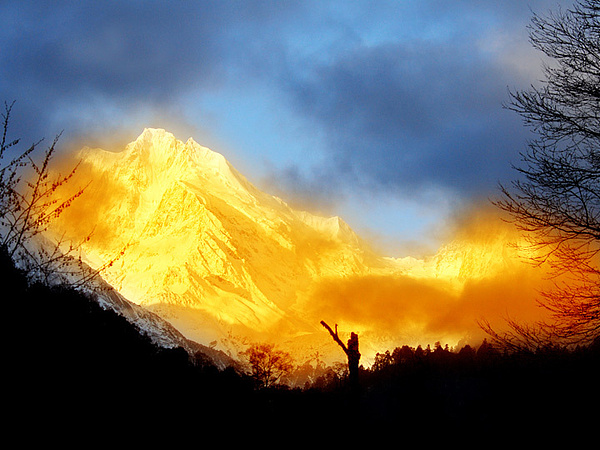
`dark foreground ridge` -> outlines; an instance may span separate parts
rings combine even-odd
[[[572,430],[575,437],[585,437],[598,431],[598,406],[599,354],[598,345],[570,352],[548,350],[544,353],[512,356],[471,351],[451,352],[438,348],[425,359],[406,346],[380,355],[376,366],[368,370],[361,368],[359,389],[350,391],[344,384],[326,382],[300,389],[281,387],[258,390],[249,376],[233,369],[219,370],[199,354],[191,358],[184,350],[159,348],[122,317],[100,307],[93,299],[73,290],[29,284],[3,252],[0,258],[0,276],[4,290],[3,343],[7,356],[3,371],[7,376],[5,410],[10,412],[9,427],[33,429],[42,434],[59,430],[85,430],[88,434],[113,432],[124,428],[156,431],[174,427],[181,432],[200,429],[208,436],[215,424],[227,430],[285,429],[303,435],[324,430],[333,433],[352,430],[362,436],[428,432],[470,436],[477,432],[496,437],[519,432],[542,433]]]

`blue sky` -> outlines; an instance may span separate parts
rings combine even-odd
[[[387,252],[402,251],[398,245],[407,242],[436,244],[434,230],[467,204],[498,195],[497,182],[505,183],[516,176],[510,163],[517,163],[530,135],[517,116],[501,106],[508,101],[508,90],[525,89],[540,79],[542,56],[529,45],[526,27],[533,11],[540,14],[572,3],[558,0],[303,1],[122,1],[0,1],[0,93],[3,101],[15,101],[11,133],[28,143],[60,134],[66,148],[73,142],[109,147],[135,139],[145,127],[165,127],[183,141],[190,137],[227,157],[252,182],[298,206],[341,216],[361,234],[376,238]]]

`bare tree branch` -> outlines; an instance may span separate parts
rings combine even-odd
[[[544,67],[545,75],[542,86],[511,93],[511,101],[507,107],[521,115],[525,125],[531,127],[536,136],[522,155],[521,166],[514,166],[519,176],[510,186],[500,186],[502,197],[494,203],[508,213],[515,225],[526,234],[530,248],[537,256],[532,258],[533,263],[548,265],[556,279],[562,277],[553,290],[544,293],[538,302],[552,314],[555,323],[526,327],[509,320],[510,327],[521,339],[503,337],[508,347],[527,341],[539,346],[539,339],[580,342],[588,342],[599,337],[600,307],[600,163],[600,2],[596,0],[579,0],[568,10],[559,10],[544,17],[534,14],[530,26],[530,38],[533,46],[552,59],[552,64]]]
[[[33,144],[24,151],[18,152],[12,159],[8,158],[8,151],[19,144],[19,140],[8,141],[8,130],[13,103],[9,104],[5,103],[5,110],[2,116],[2,131],[0,141],[0,246],[12,259],[19,258],[19,263],[27,272],[30,278],[39,281],[47,282],[55,280],[77,287],[88,283],[117,260],[124,253],[124,249],[105,265],[96,270],[92,270],[75,255],[81,244],[69,243],[64,242],[64,237],[53,243],[41,238],[53,220],[57,219],[85,190],[85,186],[64,197],[58,196],[58,190],[70,181],[78,167],[78,164],[66,175],[52,174],[50,166],[60,135],[60,133],[42,155],[41,160],[37,163],[35,155],[41,141]],[[40,238],[37,246],[30,245],[35,237]]]

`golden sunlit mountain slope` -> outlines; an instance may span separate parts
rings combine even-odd
[[[86,261],[96,268],[125,249],[123,254],[102,276],[129,300],[145,307],[169,321],[188,338],[230,352],[234,357],[244,341],[273,341],[302,356],[313,354],[343,356],[318,323],[322,320],[340,324],[340,332],[359,331],[365,363],[378,351],[385,351],[391,345],[432,343],[437,340],[454,345],[462,338],[482,336],[475,322],[485,313],[502,314],[514,300],[525,298],[531,306],[533,290],[540,282],[539,275],[516,258],[515,250],[507,245],[512,236],[502,224],[485,219],[427,260],[387,257],[375,254],[340,217],[322,217],[293,209],[282,200],[257,189],[219,154],[197,144],[192,138],[184,143],[162,129],[147,129],[119,153],[84,147],[77,156],[82,161],[70,186],[89,185],[55,225],[53,232],[78,240],[93,232],[82,248]],[[530,305],[517,311],[530,316],[534,314]]]

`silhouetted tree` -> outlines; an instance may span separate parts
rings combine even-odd
[[[426,352],[423,349],[421,345],[418,345],[414,352],[415,359],[417,360],[421,360],[426,356]]]
[[[335,328],[335,333],[326,322],[322,321],[320,323],[326,328],[334,340],[342,349],[346,355],[348,360],[349,379],[350,385],[354,388],[358,387],[359,367],[360,356],[358,336],[356,333],[352,332],[346,346],[339,337],[336,323]]]
[[[84,188],[79,189],[65,197],[58,196],[58,190],[66,185],[75,173],[77,165],[66,175],[52,172],[50,166],[60,135],[58,135],[49,147],[42,153],[41,158],[36,158],[41,141],[35,143],[23,150],[18,149],[20,139],[9,140],[8,133],[13,103],[9,104],[5,103],[5,109],[2,115],[2,128],[0,140],[0,245],[12,259],[18,259],[20,266],[26,270],[29,278],[36,281],[81,285],[91,280],[100,272],[114,263],[114,258],[95,271],[82,263],[81,259],[74,256],[81,243],[66,242],[61,238],[55,241],[41,239],[34,245],[30,245],[34,239],[44,234],[48,229],[52,221],[58,218],[83,192]]]
[[[411,363],[414,359],[415,350],[407,345],[404,345],[395,349],[392,353],[392,359],[395,364],[404,364]]]
[[[541,323],[530,326],[510,322],[512,333],[501,335],[486,327],[497,341],[511,347],[535,347],[554,341],[589,343],[600,333],[600,268],[598,262],[600,246],[600,2],[596,0],[581,0],[568,10],[552,13],[545,17],[534,15],[530,25],[530,39],[534,47],[551,59],[551,63],[544,67],[545,79],[541,86],[513,93],[508,108],[519,113],[537,135],[522,155],[522,166],[517,168],[521,178],[509,187],[501,186],[502,200],[494,202],[509,214],[518,227],[529,236],[536,263],[548,263],[557,275],[568,275],[568,282],[556,283],[556,288],[544,293],[539,302],[553,314],[553,323]]]
[[[281,350],[276,349],[273,344],[252,344],[246,351],[242,352],[242,356],[246,357],[250,365],[251,371],[251,375],[261,388],[267,388],[281,381],[282,378],[290,373],[293,369],[293,362],[290,354]]]
[[[73,197],[60,201],[52,197],[57,188],[68,181],[73,174],[75,169],[65,177],[59,175],[54,179],[50,179],[49,166],[50,161],[55,151],[58,136],[43,155],[41,162],[37,163],[33,158],[34,154],[39,142],[33,144],[7,161],[9,149],[19,144],[19,139],[7,141],[8,126],[13,105],[5,104],[5,111],[2,115],[3,121],[2,139],[0,143],[0,160],[2,164],[0,168],[0,203],[1,207],[0,216],[2,228],[1,233],[1,243],[7,250],[9,256],[13,257],[18,253],[27,251],[25,243],[32,238],[46,230],[51,220],[59,216],[81,192],[76,193]],[[24,180],[24,176],[29,178]]]
[[[377,353],[375,356],[374,361],[372,365],[372,370],[378,371],[383,370],[389,367],[394,363],[391,355],[388,349],[385,353]]]
[[[476,355],[479,360],[488,360],[499,356],[498,350],[485,339],[484,339],[482,343],[477,350]]]
[[[476,356],[476,351],[473,347],[468,344],[467,344],[461,348],[458,353],[458,355],[463,362],[469,362],[473,360]]]

